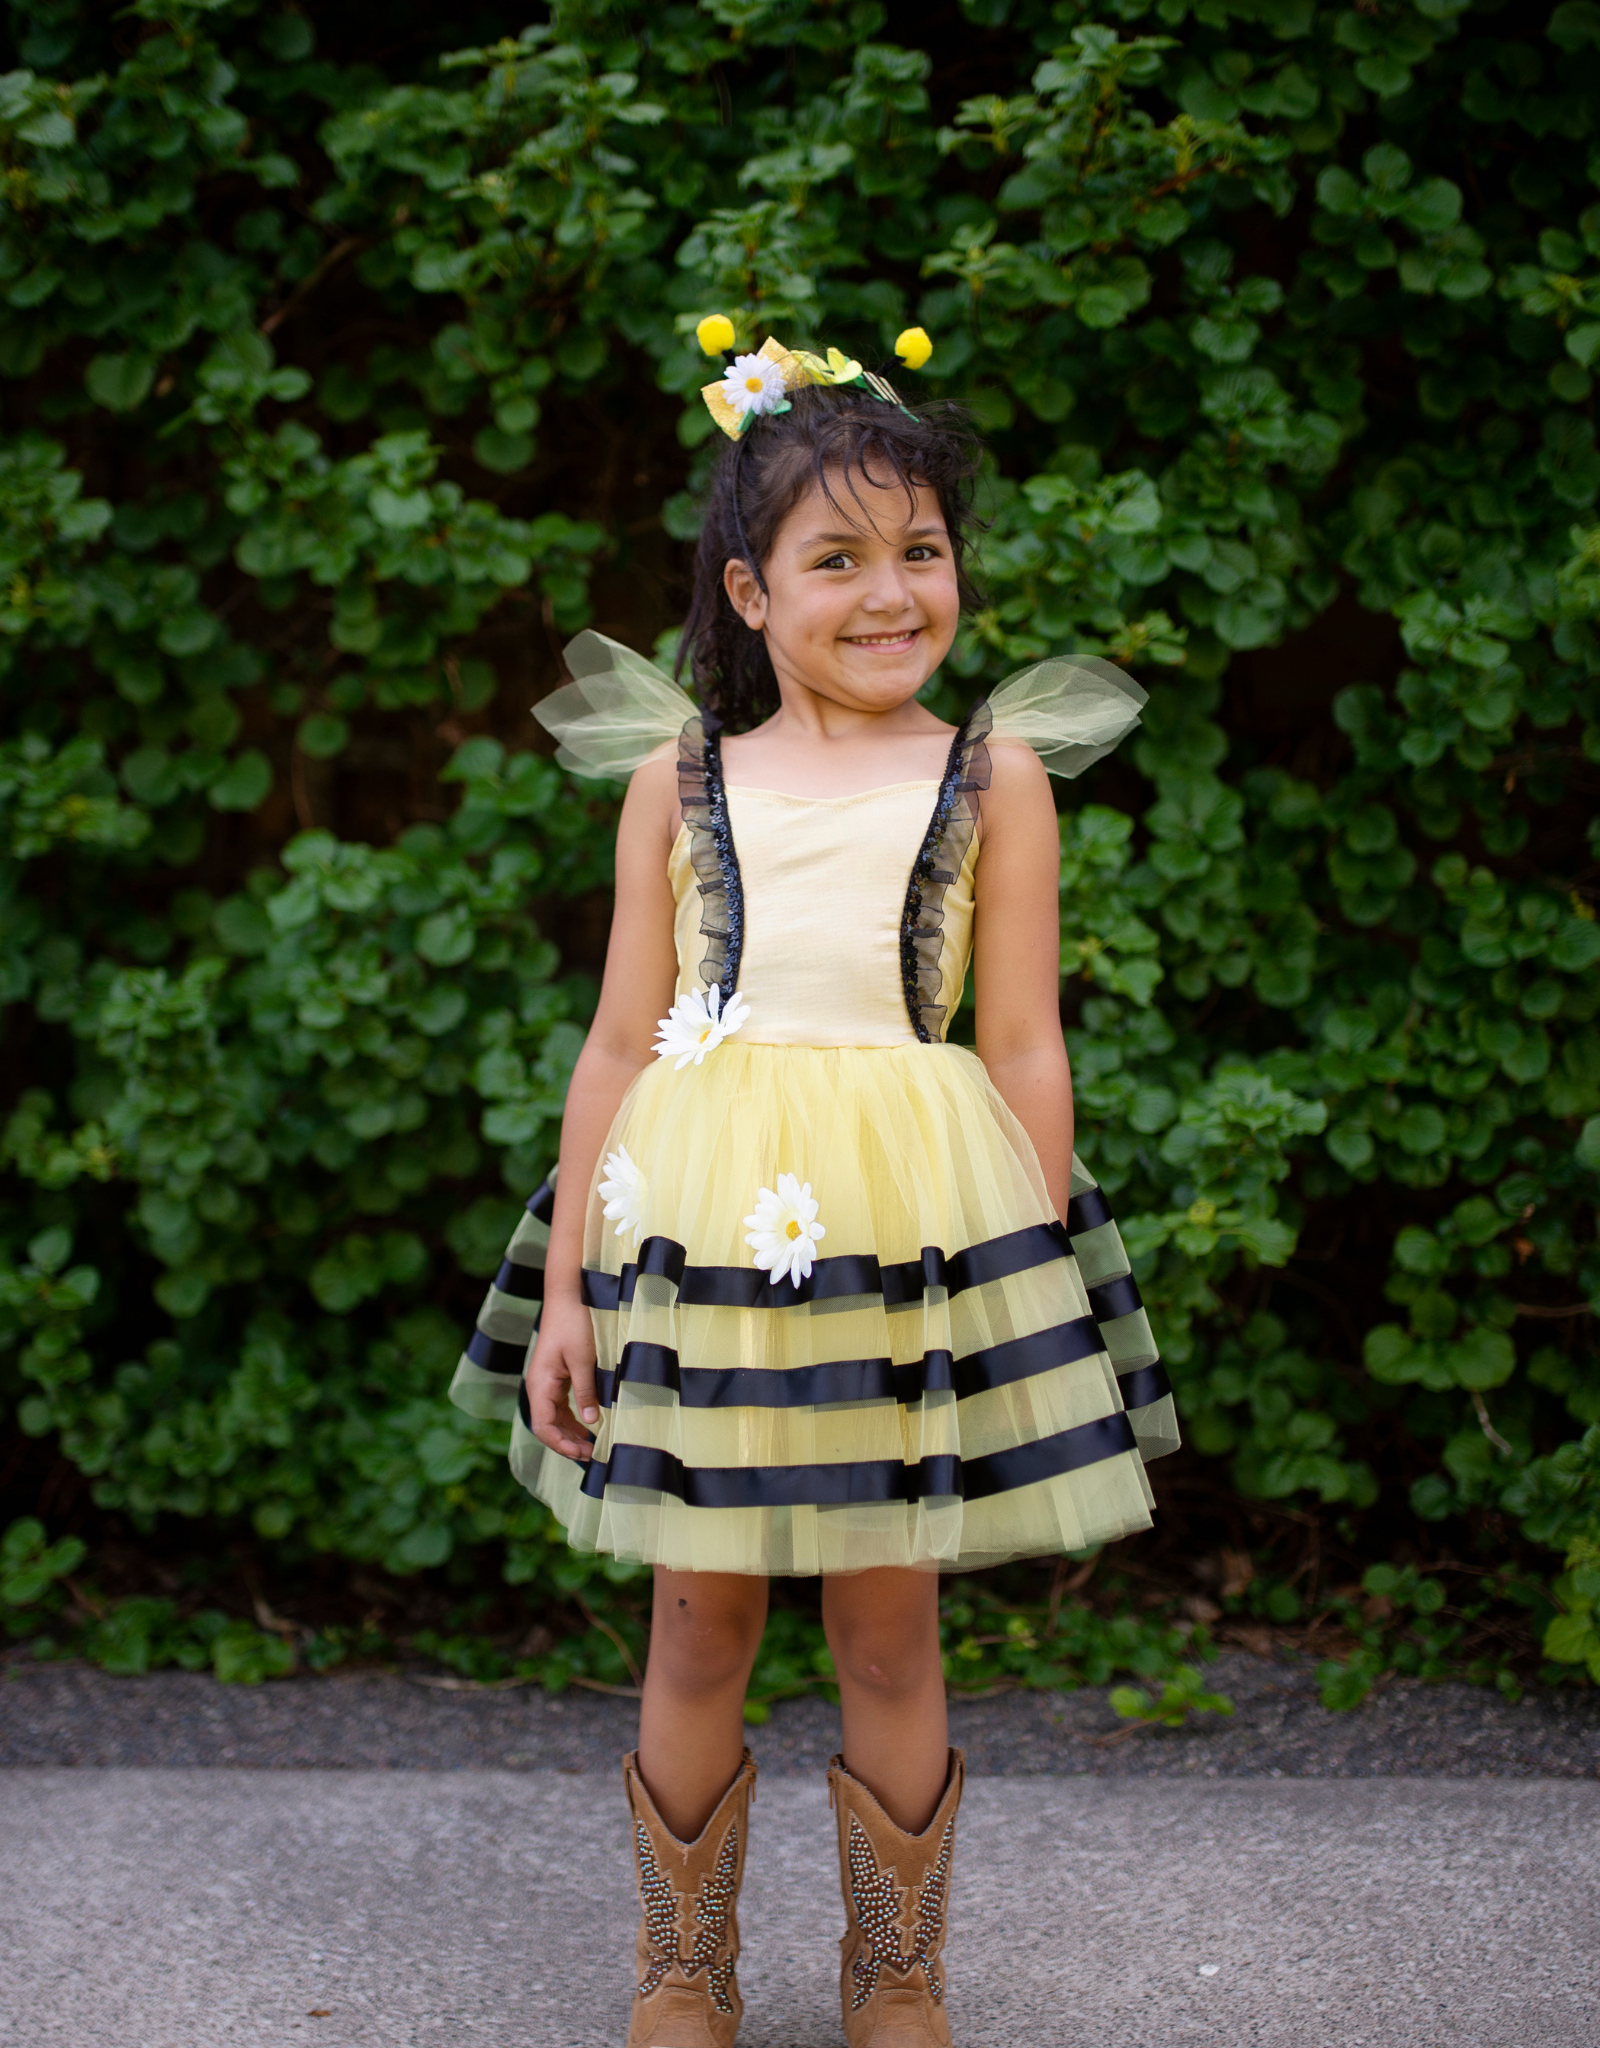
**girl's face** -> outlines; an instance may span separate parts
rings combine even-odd
[[[877,485],[859,474],[850,480],[830,475],[831,497],[816,483],[783,520],[763,569],[768,591],[763,593],[746,563],[729,560],[724,583],[734,607],[751,629],[763,631],[779,684],[798,685],[847,708],[886,712],[912,698],[944,660],[957,630],[960,602],[952,548],[936,493],[924,486]]]

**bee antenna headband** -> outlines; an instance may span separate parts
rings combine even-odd
[[[720,379],[702,388],[702,397],[718,427],[738,444],[731,481],[730,502],[736,539],[763,595],[768,591],[758,560],[748,541],[739,507],[739,473],[745,437],[758,417],[790,411],[789,391],[804,385],[862,388],[883,402],[908,411],[893,386],[832,346],[824,357],[802,350],[791,350],[770,336],[757,352],[736,354]],[[699,320],[696,336],[706,355],[726,355],[735,348],[735,328],[728,316],[716,313]],[[912,369],[921,369],[931,357],[932,343],[923,328],[906,328],[895,341],[896,354]]]

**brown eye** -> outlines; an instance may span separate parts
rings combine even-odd
[[[847,568],[851,566],[851,558],[841,552],[824,559],[818,566],[823,569],[832,569]]]
[[[907,551],[907,560],[932,560],[937,558],[937,550],[929,544],[917,544]]]

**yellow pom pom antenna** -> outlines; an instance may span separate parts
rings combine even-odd
[[[724,353],[733,348],[735,341],[735,331],[731,321],[725,314],[711,314],[701,319],[695,329],[697,341],[705,354],[712,356]]]
[[[931,339],[921,326],[907,328],[899,334],[894,345],[896,355],[912,370],[921,370],[930,359],[933,349]]]

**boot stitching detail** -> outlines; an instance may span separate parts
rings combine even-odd
[[[649,1998],[675,1966],[688,1980],[704,1969],[711,1998],[719,2011],[731,2016],[735,2010],[728,1993],[736,1962],[725,1950],[729,1916],[735,1898],[738,1863],[738,1823],[730,1825],[713,1873],[696,1893],[680,1895],[657,1863],[648,1830],[636,1821],[636,1844],[648,1942],[653,1954],[638,1988],[640,1998]],[[693,1903],[694,1928],[680,1930],[685,1908]],[[687,1960],[683,1953],[683,1932],[693,1932]]]
[[[946,1824],[938,1855],[919,1888],[900,1887],[893,1872],[879,1867],[865,1830],[853,1812],[850,1818],[848,1862],[851,1890],[863,1942],[850,1966],[854,1987],[851,2010],[858,2010],[872,1998],[882,1969],[906,1978],[920,1965],[932,2000],[943,1999],[943,1973],[935,1958],[943,1932],[954,1832],[954,1817]],[[915,1927],[909,1954],[904,1952],[900,1924],[902,1903],[916,1891]]]

